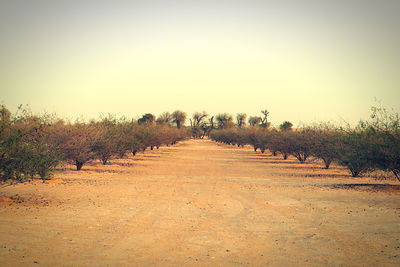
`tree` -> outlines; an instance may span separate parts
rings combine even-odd
[[[214,129],[215,129],[214,120],[214,116],[212,116],[209,121],[210,121],[210,131]]]
[[[217,124],[219,129],[224,129],[232,127],[234,125],[232,120],[232,116],[230,114],[226,113],[224,113],[216,115]]]
[[[178,110],[177,110],[172,113],[172,121],[174,124],[175,122],[178,129],[179,129],[184,125],[186,118],[186,113],[182,111]]]
[[[259,129],[253,127],[245,130],[246,131],[245,135],[246,143],[252,145],[255,152],[256,152],[259,147],[258,140],[257,136],[258,136]]]
[[[400,115],[394,111],[390,112],[384,108],[380,107],[371,107],[371,113],[370,120],[366,121],[361,121],[359,127],[370,134],[373,138],[375,144],[373,147],[373,163],[374,167],[383,170],[387,170],[392,172],[399,182],[400,180],[400,152]]]
[[[326,169],[328,169],[330,165],[334,160],[338,158],[339,138],[340,134],[337,130],[324,128],[318,128],[313,130],[312,137],[311,155],[315,157],[323,160]]]
[[[339,144],[337,150],[337,160],[340,165],[345,166],[349,169],[353,177],[356,177],[366,172],[373,170],[373,164],[375,145],[374,137],[366,131],[354,130],[349,130],[342,133],[339,138]]]
[[[255,116],[251,116],[248,121],[249,125],[252,126],[258,126],[261,122],[261,117]]]
[[[60,160],[60,156],[48,140],[48,130],[51,122],[46,120],[46,118],[34,116],[27,111],[22,109],[20,105],[18,112],[22,112],[13,116],[5,106],[1,106],[0,115],[0,179],[5,180],[9,179],[22,181],[26,178],[32,178],[37,174],[43,179],[48,179],[51,171],[57,166]]]
[[[98,132],[93,125],[86,124],[81,122],[77,122],[75,123],[66,125],[62,123],[57,124],[53,129],[51,133],[51,138],[57,149],[69,162],[76,165],[77,171],[81,170],[82,166],[87,162],[95,158],[95,154],[93,148],[98,136]]]
[[[155,116],[154,115],[150,113],[148,113],[144,114],[139,120],[138,118],[138,123],[141,124],[150,124],[154,123],[155,119]]]
[[[202,136],[202,131],[201,127],[200,127],[203,121],[208,115],[205,111],[201,112],[195,112],[190,120],[191,128],[191,135],[196,138],[198,138]]]
[[[300,163],[304,163],[311,154],[312,144],[312,138],[311,133],[309,129],[303,129],[299,131],[295,131],[287,132],[286,131],[287,141],[289,145],[290,153],[297,158],[300,162]]]
[[[202,122],[200,125],[200,129],[202,132],[200,139],[201,138],[205,138],[203,137],[209,134],[207,133],[209,133],[211,129],[210,125],[206,122]]]
[[[191,126],[195,127],[199,127],[202,121],[208,116],[207,112],[203,111],[204,112],[195,112],[192,117],[193,119],[193,125]]]
[[[212,116],[208,121],[204,121],[200,124],[200,128],[203,132],[201,138],[202,138],[207,135],[208,136],[210,136],[211,131],[215,128],[214,125],[214,116]]]
[[[236,117],[237,125],[238,128],[243,128],[245,126],[246,122],[245,122],[247,115],[244,113],[238,113]]]
[[[288,121],[284,121],[279,127],[281,131],[288,131],[292,130],[293,123],[292,125],[292,123]]]
[[[165,112],[163,113],[157,118],[156,123],[160,125],[167,124],[165,125],[170,125],[172,121],[172,116],[169,112]]]
[[[261,112],[263,115],[263,117],[261,117],[261,127],[265,128],[269,127],[270,123],[268,123],[268,120],[267,122],[269,113],[267,110],[262,110]]]
[[[119,153],[120,149],[119,144],[119,136],[118,131],[119,125],[115,117],[109,115],[109,117],[104,118],[99,122],[94,122],[92,126],[97,130],[97,137],[93,144],[92,149],[94,153],[96,158],[100,159],[103,165],[106,165],[107,161],[113,156]]]
[[[261,153],[264,153],[268,146],[269,140],[269,136],[267,132],[265,131],[259,130],[257,136],[257,147],[260,149]]]
[[[378,168],[384,170],[388,170],[392,172],[400,183],[400,176],[399,178],[400,170],[400,131],[395,131],[391,132],[389,131],[379,132],[379,146],[377,146],[377,154],[379,155],[375,160],[374,165]]]
[[[134,121],[131,121],[121,120],[118,124],[116,128],[116,151],[117,155],[119,158],[123,158],[126,154],[127,150],[128,151],[132,152],[132,139],[134,139],[133,129],[136,124]]]
[[[274,157],[278,152],[282,154],[284,160],[286,160],[291,153],[292,152],[291,148],[291,144],[289,134],[290,133],[286,131],[282,132],[279,132],[275,130],[272,130],[269,134],[268,146],[269,150],[273,153]]]

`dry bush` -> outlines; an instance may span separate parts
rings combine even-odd
[[[104,118],[100,121],[91,123],[91,126],[95,129],[96,133],[96,138],[92,146],[92,150],[95,158],[100,159],[103,165],[104,165],[114,156],[120,155],[120,149],[121,151],[120,143],[121,145],[120,138],[121,138],[120,131],[120,125],[117,120],[111,117],[107,117],[109,118]]]
[[[146,114],[137,122],[129,122],[122,118],[118,119],[111,115],[98,121],[67,123],[53,116],[46,115],[40,116],[33,116],[30,112],[20,109],[18,114],[12,115],[6,107],[0,106],[0,180],[12,179],[21,181],[29,177],[39,176],[44,179],[48,178],[52,170],[56,167],[61,159],[75,165],[77,170],[81,170],[84,164],[94,159],[100,159],[104,165],[113,157],[123,157],[128,150],[134,155],[139,151],[143,151],[148,147],[152,148],[164,145],[171,145],[189,137],[185,128],[180,130],[165,123],[158,125],[154,124],[154,115]],[[180,118],[181,123],[185,121]]]
[[[217,122],[217,127],[220,129],[230,129],[234,127],[235,125],[233,121],[233,119],[231,115],[227,113],[220,113],[222,114],[217,114],[215,118]]]
[[[313,142],[311,150],[311,155],[316,158],[322,159],[327,170],[332,162],[339,158],[339,154],[338,156],[340,145],[340,134],[339,130],[331,129],[318,128],[313,131],[312,135],[313,139],[312,138]]]
[[[275,130],[273,130],[269,133],[268,148],[272,153],[275,156],[278,152],[282,154],[284,160],[286,160],[291,153],[291,145],[289,137],[287,132],[279,132]]]
[[[400,115],[394,112],[389,112],[383,108],[372,108],[371,120],[362,121],[356,129],[342,129],[326,124],[321,124],[316,127],[305,127],[295,130],[291,130],[292,124],[287,121],[280,125],[281,132],[274,129],[268,129],[267,115],[269,114],[267,110],[262,111],[264,117],[250,117],[249,121],[250,127],[239,130],[232,127],[226,127],[226,122],[231,120],[229,114],[218,114],[217,119],[219,129],[211,131],[210,137],[215,141],[224,143],[241,145],[246,144],[253,146],[255,152],[259,149],[263,153],[267,148],[275,155],[279,151],[285,159],[291,154],[303,163],[311,156],[323,160],[326,170],[333,161],[348,168],[354,178],[355,177],[373,170],[391,171],[400,182]]]
[[[95,158],[96,154],[93,150],[94,145],[98,139],[100,134],[94,125],[86,124],[81,122],[77,122],[73,124],[69,123],[67,124],[60,122],[52,127],[51,136],[51,140],[57,149],[63,156],[65,160],[72,164],[76,165],[77,171],[81,170],[82,166],[89,161]]]

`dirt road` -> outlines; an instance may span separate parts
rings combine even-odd
[[[331,170],[323,170],[318,163],[299,164],[293,158],[285,161],[278,157],[256,153],[249,148],[238,148],[217,144],[207,140],[189,140],[172,147],[164,147],[154,151],[148,151],[133,158],[114,160],[107,166],[95,163],[84,167],[81,172],[73,171],[72,165],[56,172],[54,181],[44,183],[38,182],[21,184],[0,188],[0,219],[0,266],[326,266],[400,266],[400,191],[396,188],[371,178],[350,178],[345,170],[334,166]]]

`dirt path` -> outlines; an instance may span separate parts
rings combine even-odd
[[[96,163],[84,167],[84,171],[76,172],[69,166],[55,174],[56,181],[47,183],[28,183],[0,188],[0,196],[12,197],[13,203],[5,201],[0,202],[0,266],[227,266],[400,266],[400,191],[370,178],[351,179],[343,169],[335,167],[330,170],[323,170],[319,164],[300,164],[292,159],[284,161],[277,157],[255,153],[249,148],[235,148],[224,145],[218,145],[207,140],[189,140],[172,147],[165,147],[123,160],[113,160],[111,165],[105,166]],[[378,184],[373,188],[362,184]],[[354,187],[342,184],[361,184]]]

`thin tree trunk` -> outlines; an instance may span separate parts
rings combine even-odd
[[[400,178],[398,174],[395,170],[392,170],[393,173],[399,182],[400,182]]]
[[[329,169],[330,163],[331,165],[331,160],[329,159],[323,159],[323,160],[325,164],[325,169]]]
[[[77,171],[81,170],[82,166],[83,166],[83,162],[81,162],[77,160],[75,160],[75,164],[77,169]]]

